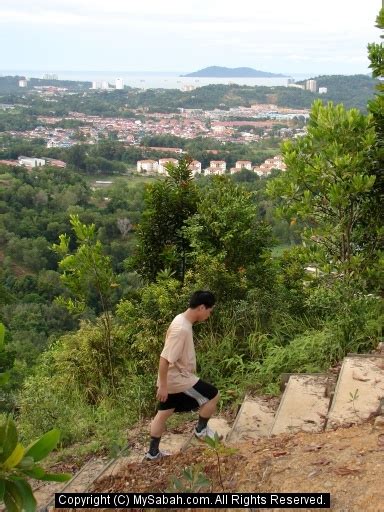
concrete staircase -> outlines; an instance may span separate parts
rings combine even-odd
[[[349,354],[344,360],[339,374],[336,383],[332,383],[332,376],[324,374],[293,374],[287,376],[283,394],[277,408],[261,397],[254,398],[246,397],[227,439],[230,443],[234,443],[251,438],[256,439],[286,433],[294,433],[299,431],[318,432],[362,422],[378,414],[384,414],[384,354]]]
[[[376,414],[381,413],[381,409],[384,405],[384,356],[372,355],[369,354],[365,355],[349,354],[343,361],[342,366],[337,383],[333,400],[328,415],[327,429],[331,429],[351,423],[356,423],[366,420]]]
[[[299,431],[318,432],[361,422],[373,416],[384,413],[384,354],[369,354],[365,355],[349,354],[344,360],[336,382],[330,374],[289,374],[285,376],[284,390],[280,400],[275,398],[246,396],[231,427],[223,418],[213,418],[210,422],[211,428],[219,433],[224,442],[232,445],[245,440],[262,438],[287,433],[291,434]],[[87,492],[99,478],[119,473],[122,468],[129,464],[142,461],[145,449],[141,448],[132,451],[126,455],[122,454],[108,463],[103,459],[92,459],[66,485],[50,483],[51,487],[42,492],[39,488],[35,493],[39,505],[38,511],[45,512],[53,507],[54,492]],[[199,442],[190,434],[165,434],[160,447],[172,454],[185,450]]]

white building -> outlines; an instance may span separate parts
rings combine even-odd
[[[204,170],[204,174],[207,175],[221,175],[225,174],[226,168],[226,163],[225,161],[217,160],[214,160],[210,161],[210,166]]]
[[[226,170],[226,162],[221,160],[213,160],[211,161],[210,162],[210,168],[220,171],[222,171],[217,174],[224,174]]]
[[[281,155],[277,155],[272,158],[265,160],[265,162],[259,166],[254,167],[254,172],[259,176],[267,176],[271,173],[272,169],[277,169],[283,171],[287,170],[286,169],[286,164],[285,164]]]
[[[19,87],[26,88],[28,84],[27,80],[26,79],[22,79],[20,80],[19,81]]]
[[[326,94],[327,92],[327,87],[319,87],[318,92],[320,94]]]
[[[115,82],[115,86],[116,90],[123,90],[124,88],[124,83],[123,79],[120,78],[116,78]]]
[[[211,128],[211,129],[214,133],[219,134],[224,133],[226,130],[226,126],[224,125],[213,125]]]
[[[235,166],[235,168],[241,170],[241,169],[245,169],[252,170],[252,162],[250,161],[245,161],[239,160],[241,161],[236,161]]]
[[[137,172],[145,172],[150,173],[157,172],[158,168],[158,162],[154,160],[139,160],[141,161],[137,161]]]
[[[101,87],[101,82],[99,81],[93,81],[92,84],[92,89],[100,89]]]
[[[314,93],[316,93],[317,89],[317,84],[316,80],[311,79],[306,81],[306,90],[308,90]]]
[[[158,173],[164,175],[168,175],[168,170],[167,172],[166,166],[170,163],[176,165],[178,164],[178,160],[173,158],[162,158],[164,159],[159,159],[158,166]]]
[[[58,80],[58,75],[54,73],[45,73],[42,78],[45,80]]]
[[[108,81],[103,80],[102,82],[101,80],[101,89],[105,90],[109,89],[109,85]]]
[[[196,160],[193,160],[190,164],[188,168],[192,172],[192,176],[194,176],[197,174],[201,174],[201,162]]]
[[[291,83],[286,86],[290,87],[297,88],[305,90],[305,85],[298,84],[294,83]]]
[[[32,168],[44,166],[46,163],[45,159],[37,158],[33,157],[19,156],[18,159],[20,165],[24,165],[24,166]]]

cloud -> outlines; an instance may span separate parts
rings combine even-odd
[[[315,4],[306,0],[269,0],[265,2],[250,0],[191,0],[185,3],[178,0],[33,0],[0,0],[0,43],[5,48],[3,66],[28,61],[36,68],[49,57],[53,69],[56,61],[69,68],[93,63],[106,67],[112,62],[131,67],[142,61],[143,68],[185,69],[190,67],[190,62],[223,62],[230,57],[235,64],[252,65],[258,59],[275,67],[286,66],[291,62],[311,63],[331,61],[341,55],[351,63],[366,62],[366,47],[368,42],[379,40],[379,31],[374,27],[379,8],[379,0],[365,0],[361,2],[346,0],[325,0]],[[34,51],[25,47],[22,41],[36,40]],[[107,62],[99,56],[108,55]]]

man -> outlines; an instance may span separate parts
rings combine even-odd
[[[166,334],[165,344],[160,359],[157,386],[158,411],[151,424],[150,434],[151,438],[149,450],[144,457],[148,460],[157,460],[166,454],[158,450],[161,437],[165,429],[167,419],[175,412],[186,412],[199,409],[199,419],[194,431],[195,436],[202,439],[209,437],[214,438],[214,433],[208,425],[208,421],[215,411],[219,397],[219,392],[215,387],[199,379],[196,375],[196,359],[192,327],[194,323],[207,320],[211,314],[215,303],[215,296],[209,291],[196,291],[191,296],[188,309],[174,318],[169,327]]]

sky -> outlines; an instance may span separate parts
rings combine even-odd
[[[213,65],[232,67],[248,67],[276,73],[343,74],[368,73],[367,43],[380,41],[380,31],[374,25],[383,0],[263,0],[0,0],[0,73],[4,70],[42,70],[49,72],[64,70],[80,70],[160,72],[165,71],[189,72]]]

